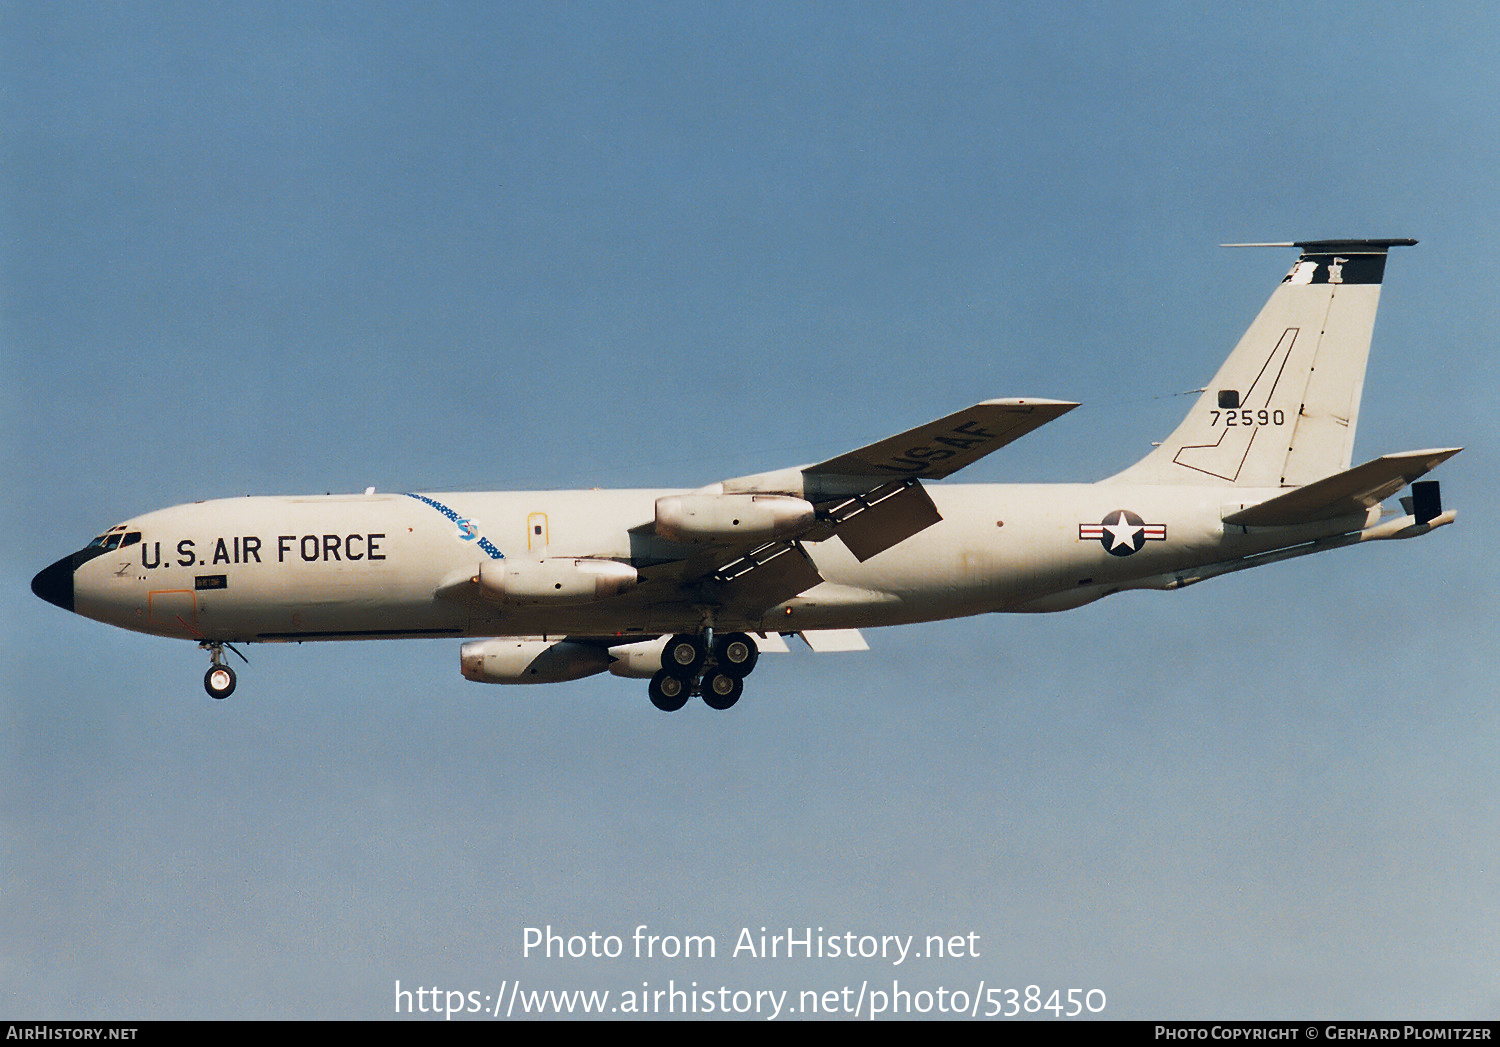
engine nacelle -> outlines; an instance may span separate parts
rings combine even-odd
[[[608,671],[618,676],[649,679],[663,668],[662,652],[669,637],[664,636],[653,639],[612,647],[608,651],[610,659]]]
[[[637,581],[637,572],[630,565],[611,560],[567,557],[552,557],[539,560],[517,557],[482,562],[477,580],[486,596],[507,602],[561,605],[587,603],[613,596],[633,587]]]
[[[730,540],[772,540],[797,533],[813,521],[815,513],[812,504],[802,498],[777,494],[686,494],[660,497],[655,504],[655,529],[657,534],[672,541],[687,543],[705,543]]]
[[[497,638],[463,643],[460,653],[461,672],[464,677],[475,682],[507,684],[553,683],[579,679],[605,671],[609,667],[610,657],[603,648],[565,641],[523,640]]]

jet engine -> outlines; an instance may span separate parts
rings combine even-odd
[[[663,636],[654,639],[616,646],[609,649],[610,662],[608,669],[612,674],[623,677],[649,679],[663,668],[662,652],[669,637]]]
[[[655,529],[658,535],[673,541],[688,543],[706,543],[730,540],[771,540],[795,534],[814,520],[814,508],[808,501],[794,496],[773,494],[686,494],[665,496],[655,502]]]
[[[604,649],[573,642],[496,638],[464,643],[460,652],[461,672],[464,677],[475,682],[507,684],[551,683],[579,679],[605,671],[609,667],[610,657]]]
[[[536,559],[517,557],[486,561],[481,564],[478,579],[482,591],[491,598],[508,602],[559,605],[587,603],[613,596],[633,587],[637,581],[637,572],[630,565],[611,560],[587,558],[555,557]]]

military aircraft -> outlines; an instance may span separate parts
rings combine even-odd
[[[224,699],[237,684],[224,652],[239,643],[422,637],[487,637],[461,644],[460,672],[473,681],[510,684],[563,682],[602,672],[649,679],[649,698],[659,710],[678,710],[695,694],[716,710],[734,706],[762,650],[786,650],[785,636],[799,635],[815,650],[865,649],[859,629],[998,612],[1059,612],[1132,588],[1170,590],[1241,570],[1363,542],[1417,537],[1453,521],[1435,482],[1418,480],[1460,447],[1387,454],[1351,468],[1351,454],[1377,303],[1389,249],[1415,240],[1373,238],[1245,246],[1298,247],[1299,258],[1176,430],[1138,463],[1093,484],[933,484],[1078,406],[1071,402],[1030,398],[990,399],[831,459],[687,489],[364,494],[218,499],[150,512],[110,529],[35,575],[33,592],[59,607],[124,629],[195,640],[211,655],[204,687]],[[1380,504],[1411,485],[1397,512]]]

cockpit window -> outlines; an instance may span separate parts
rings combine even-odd
[[[95,538],[89,545],[88,549],[103,549],[107,551],[111,551],[123,545],[130,545],[141,540],[141,532],[126,532],[126,525],[119,525]]]

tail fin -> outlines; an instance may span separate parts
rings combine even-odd
[[[1371,336],[1388,248],[1416,244],[1410,239],[1308,241],[1280,244],[1230,246],[1296,246],[1302,253],[1180,426],[1147,457],[1110,479],[1123,482],[1268,487],[1301,486],[1349,468]]]

